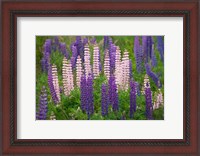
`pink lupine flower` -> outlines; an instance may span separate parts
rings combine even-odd
[[[76,84],[79,88],[80,87],[80,83],[81,77],[83,73],[82,65],[82,61],[80,57],[81,56],[78,56],[76,66]]]
[[[56,65],[52,65],[52,75],[53,83],[56,94],[58,98],[58,102],[60,102],[60,89],[58,81],[58,76],[57,69]]]
[[[84,47],[84,62],[85,74],[87,78],[90,73],[91,75],[91,70],[90,59],[90,55],[89,46],[87,43]]]
[[[119,89],[122,82],[122,76],[123,78],[122,74],[121,61],[121,52],[118,46],[117,47],[115,59],[115,75],[116,79],[117,89]]]
[[[156,99],[153,106],[153,109],[158,109],[162,104],[163,106],[163,98],[162,93],[159,88],[159,91],[156,97]]]
[[[93,53],[93,72],[94,78],[98,77],[100,72],[99,69],[99,48],[95,43]]]
[[[72,71],[72,67],[70,61],[68,61],[64,56],[63,61],[63,67],[62,71],[63,75],[63,82],[64,94],[68,96],[70,93],[74,88],[73,76]]]
[[[107,79],[108,81],[110,77],[110,60],[108,50],[106,50],[105,53],[104,66],[104,73]]]
[[[122,60],[122,69],[123,75],[122,84],[122,88],[123,90],[127,90],[129,85],[130,73],[129,58],[129,53],[126,51],[125,50]]]

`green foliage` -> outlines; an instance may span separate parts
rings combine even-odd
[[[42,86],[46,86],[48,97],[48,110],[47,119],[49,119],[52,112],[55,114],[57,120],[88,120],[87,114],[80,109],[80,88],[75,88],[69,96],[65,96],[63,92],[61,92],[61,102],[57,107],[53,102],[48,84],[48,78],[47,73],[41,73],[41,61],[43,54],[43,44],[47,38],[54,38],[51,36],[37,36],[36,39],[36,109],[38,109],[39,97]],[[128,120],[146,120],[145,111],[145,96],[143,95],[137,96],[136,100],[137,102],[137,110],[134,114],[134,118],[130,118],[130,103],[129,90],[125,91],[118,91],[119,101],[119,112],[113,112],[111,105],[109,108],[108,115],[104,117],[101,114],[101,87],[102,83],[108,83],[104,74],[101,72],[100,76],[95,79],[93,85],[94,107],[94,114],[90,116],[90,120],[120,120],[124,114],[127,121]],[[123,53],[126,49],[129,53],[129,57],[132,61],[133,75],[135,81],[138,82],[142,89],[144,78],[146,72],[143,64],[143,69],[141,73],[138,73],[136,69],[136,63],[134,53],[133,51],[134,47],[134,36],[112,36],[113,42],[119,46],[123,57]],[[58,51],[51,53],[50,60],[51,64],[55,64],[57,66],[58,72],[59,86],[63,86],[62,81],[62,61],[64,56]],[[160,75],[160,80],[162,84],[164,86],[164,66],[160,58],[159,51],[155,48],[155,53],[158,62],[157,66],[152,68],[152,71]],[[70,44],[75,41],[75,36],[68,37],[64,36],[59,36],[60,42],[65,42],[68,51],[71,56]],[[103,36],[95,36],[96,39],[100,49],[100,54],[101,58],[102,68],[103,69],[104,54],[103,43]],[[155,120],[164,120],[164,106],[161,106],[160,108],[153,111],[153,116]],[[155,99],[154,95],[159,90],[151,78],[149,78],[150,80],[151,89],[153,94],[153,98]],[[89,44],[91,55],[91,64],[93,61],[93,45]],[[162,93],[164,96],[164,87],[160,88]],[[157,41],[155,37],[154,38],[155,46],[156,47]],[[89,36],[88,40],[92,39],[94,36]]]

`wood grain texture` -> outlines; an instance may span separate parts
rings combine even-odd
[[[198,114],[197,110],[198,104],[198,46],[198,38],[198,1],[186,2],[136,2],[118,2],[114,3],[108,2],[55,2],[2,2],[2,9],[3,15],[2,20],[3,34],[2,47],[3,51],[2,56],[2,100],[3,122],[3,152],[9,154],[13,153],[17,154],[26,153],[74,153],[78,154],[97,153],[144,153],[193,154],[197,154],[198,144],[197,140],[198,130]],[[22,16],[56,16],[121,16],[173,16],[180,16],[184,18],[184,85],[184,140],[19,140],[16,136],[16,127],[17,123],[16,119],[17,101],[17,50],[16,18]],[[185,63],[189,61],[189,65]]]

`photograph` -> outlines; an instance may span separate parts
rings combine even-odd
[[[36,120],[164,120],[164,36],[105,36],[101,35],[95,36],[66,36],[36,36]]]

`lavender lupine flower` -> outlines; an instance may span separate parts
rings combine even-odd
[[[93,95],[93,78],[91,74],[90,73],[87,79],[87,99],[86,110],[88,117],[89,120],[91,115],[92,114],[94,113]]]
[[[152,45],[152,49],[151,58],[151,63],[153,67],[157,66],[157,61],[156,57],[154,53],[154,45]]]
[[[56,52],[54,51],[59,50],[59,40],[58,36],[55,36],[54,39],[54,43],[52,47],[53,51]]]
[[[140,96],[140,84],[137,82],[135,82],[136,86],[136,90],[138,91],[136,91],[138,96]]]
[[[68,59],[69,59],[69,53],[66,48],[66,44],[64,43],[60,43],[60,50],[63,55]]]
[[[47,108],[48,103],[47,98],[47,94],[45,86],[43,86],[41,92],[39,104],[39,110],[37,111],[36,118],[38,120],[45,120],[47,118],[48,106]]]
[[[108,36],[104,36],[104,47],[103,45],[104,49],[107,49],[108,48],[109,38]]]
[[[151,69],[148,63],[145,64],[146,72],[152,79],[156,85],[156,86],[160,88],[161,86],[160,80],[159,79],[157,75],[152,71],[151,70]]]
[[[101,110],[102,116],[106,116],[108,113],[108,94],[107,90],[108,86],[106,84],[102,84],[101,91],[101,108],[102,112]]]
[[[53,82],[52,69],[51,65],[48,72],[48,83],[50,90],[52,98],[54,103],[56,104],[60,101],[59,100],[56,93]]]
[[[143,55],[142,51],[142,47],[140,46],[139,37],[140,36],[136,36],[134,40],[134,53],[136,61],[136,67],[138,72],[140,73],[142,68],[142,55]]]
[[[84,38],[83,41],[83,42],[84,47],[87,43],[88,45],[88,38]]]
[[[63,82],[64,93],[67,97],[74,88],[74,85],[73,76],[71,63],[64,57],[63,60],[63,69],[62,67]]]
[[[153,112],[152,97],[151,89],[148,84],[147,82],[147,88],[146,86],[145,92],[146,106],[146,117],[148,120],[152,120],[153,118]]]
[[[100,73],[99,66],[99,48],[95,43],[93,53],[93,72],[94,78],[98,77]]]
[[[91,44],[96,44],[96,38],[92,38],[90,41]]]
[[[84,111],[86,111],[87,99],[88,99],[87,96],[87,84],[86,75],[82,75],[81,78],[80,86],[81,96],[81,109]]]
[[[137,88],[135,87],[137,87],[135,82],[132,80],[130,82],[130,118],[133,118],[134,114],[134,113],[136,110],[136,92]]]
[[[104,73],[107,79],[108,81],[110,77],[110,62],[108,50],[107,49],[105,53],[104,66]]]
[[[164,61],[164,42],[162,38],[162,36],[157,36],[157,48],[160,54],[160,58],[163,63]]]

